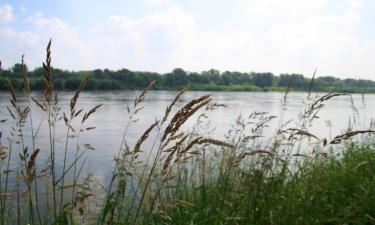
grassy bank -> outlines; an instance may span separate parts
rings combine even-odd
[[[217,176],[211,174],[213,170],[205,177],[205,181],[199,184],[192,185],[189,180],[182,178],[177,187],[168,194],[170,199],[180,199],[184,201],[174,207],[168,207],[165,211],[169,224],[297,224],[375,224],[375,169],[374,165],[375,159],[375,153],[373,148],[367,145],[360,145],[352,144],[342,148],[340,154],[330,155],[324,159],[308,158],[301,160],[297,171],[292,173],[286,169],[282,172],[270,175],[268,170],[261,165],[257,168],[235,168],[228,174],[220,170]],[[143,224],[161,224],[166,221],[145,217]]]
[[[318,133],[311,133],[310,129],[318,118],[320,111],[330,99],[346,94],[329,93],[319,96],[308,96],[298,117],[291,121],[285,121],[284,115],[287,111],[289,92],[285,93],[279,115],[271,115],[266,112],[255,112],[237,117],[222,140],[212,138],[213,127],[206,113],[225,106],[214,101],[210,94],[193,99],[176,110],[176,104],[184,94],[185,90],[180,91],[164,111],[164,115],[151,124],[137,140],[135,146],[128,146],[128,128],[142,122],[137,119],[143,108],[143,102],[157,81],[151,81],[127,108],[127,119],[114,160],[108,183],[99,183],[87,165],[88,155],[96,149],[89,143],[81,143],[81,137],[92,134],[96,128],[91,116],[101,110],[101,104],[88,108],[79,108],[80,95],[89,83],[89,76],[82,79],[68,107],[62,107],[54,87],[51,59],[51,43],[49,43],[44,67],[44,99],[35,99],[30,93],[30,82],[26,67],[22,63],[23,91],[25,101],[20,101],[11,81],[7,82],[10,102],[6,109],[1,109],[2,132],[0,146],[0,225],[17,224],[63,225],[68,224],[115,224],[119,225],[154,224],[371,224],[375,222],[374,202],[375,198],[373,163],[375,159],[373,144],[374,123],[362,124],[358,118],[359,113],[353,101],[347,114],[351,115],[347,131],[325,137]],[[273,120],[279,121],[274,134],[267,139],[263,133]],[[41,128],[49,135],[49,145],[37,146]],[[183,129],[185,123],[193,118],[197,121],[192,129]],[[39,122],[32,118],[35,111],[44,115]],[[41,153],[48,155],[48,160],[40,157]],[[58,124],[64,125],[65,129],[56,129]],[[65,143],[61,148],[56,142]],[[152,143],[146,148],[145,142]],[[58,167],[55,162],[63,162]],[[55,139],[63,136],[63,140]]]

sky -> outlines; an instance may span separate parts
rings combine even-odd
[[[288,73],[300,73],[311,77],[316,67],[318,76],[328,75],[344,78],[358,78],[375,80],[375,1],[371,0],[144,0],[113,0],[109,1],[89,0],[10,0],[0,0],[0,59],[5,69],[20,61],[21,55],[25,53],[25,60],[30,68],[40,67],[45,59],[45,46],[52,37],[52,66],[70,70],[86,70],[100,68],[118,69],[123,68],[146,71],[165,72],[178,68],[193,72],[214,69],[225,71]]]

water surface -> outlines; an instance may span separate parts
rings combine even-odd
[[[97,128],[79,136],[81,144],[90,143],[95,149],[88,154],[89,169],[94,173],[98,180],[102,180],[109,175],[114,166],[113,157],[117,154],[128,119],[127,105],[133,106],[135,98],[141,91],[117,91],[101,92],[83,92],[78,101],[77,109],[83,108],[87,111],[98,104],[104,104],[87,122],[83,128],[94,126]],[[284,93],[270,92],[186,92],[177,103],[172,113],[189,101],[203,95],[212,94],[213,101],[228,107],[220,107],[216,110],[207,112],[207,115],[210,119],[212,128],[216,128],[214,132],[208,135],[216,138],[223,139],[225,134],[240,114],[245,119],[252,111],[267,112],[271,115],[279,116],[281,112]],[[343,132],[348,126],[349,120],[353,121],[353,112],[349,96],[340,96],[327,101],[310,130],[320,138],[328,137]],[[131,124],[127,132],[126,139],[127,144],[131,147],[142,134],[154,121],[162,118],[166,109],[177,93],[172,91],[150,91],[142,104],[142,110],[133,118],[138,121]],[[40,125],[36,146],[41,149],[40,162],[48,160],[49,154],[49,137],[46,113],[34,106],[32,112],[34,130]],[[365,95],[353,94],[352,98],[357,109],[359,115],[356,121],[359,127],[366,128],[375,112],[375,95]],[[298,115],[304,110],[307,93],[289,93],[284,117],[284,121],[291,119],[297,121]],[[56,144],[57,164],[61,167],[66,136],[66,127],[61,119],[56,128]],[[62,111],[68,114],[70,101],[75,92],[58,92],[59,105],[63,106]],[[0,102],[0,118],[9,117],[5,106],[9,105],[9,94],[2,92]],[[2,144],[6,144],[5,137],[8,135],[13,122],[9,120],[0,126],[3,133]],[[270,137],[277,128],[278,117],[266,131],[266,136]],[[196,123],[196,117],[192,117],[183,129],[188,130]],[[76,146],[76,139],[71,139],[69,146],[69,152],[74,153]],[[35,98],[42,101],[43,93],[31,93]],[[79,130],[80,117],[73,124],[74,129]],[[147,153],[151,145],[149,141],[142,150]],[[18,100],[20,104],[25,104],[24,98],[20,95]],[[14,164],[18,158],[18,154],[14,154]],[[327,126],[328,120],[332,125],[331,129]],[[29,122],[28,121],[24,130],[28,130]],[[74,154],[70,154],[69,160],[71,161]],[[25,138],[30,139],[29,131]]]

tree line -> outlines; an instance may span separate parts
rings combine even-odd
[[[86,75],[90,75],[90,79],[85,88],[88,90],[130,90],[143,89],[151,80],[156,80],[155,90],[176,90],[187,87],[191,90],[226,91],[283,91],[287,87],[292,90],[303,91],[311,88],[312,91],[327,91],[359,93],[367,93],[371,92],[375,93],[375,81],[359,79],[341,79],[331,76],[323,76],[315,78],[311,83],[311,78],[307,78],[300,74],[281,74],[277,76],[271,73],[243,72],[232,72],[228,71],[222,72],[212,69],[207,71],[197,72],[188,72],[180,68],[176,68],[171,72],[163,74],[152,72],[133,71],[126,69],[122,69],[114,71],[107,69],[97,69],[89,71],[71,71],[53,68],[53,76],[54,88],[58,90],[75,90],[79,85],[81,79]],[[16,89],[23,89],[23,73],[21,64],[15,64],[12,68],[0,70],[0,76],[1,90],[6,90],[6,81],[10,80]],[[37,68],[28,72],[30,86],[31,90],[42,90],[44,85],[43,80],[44,73],[42,68]]]

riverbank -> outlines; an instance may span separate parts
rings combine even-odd
[[[292,171],[285,167],[277,173],[266,165],[260,165],[244,168],[234,168],[226,172],[220,169],[217,175],[211,173],[215,171],[209,171],[206,176],[202,176],[200,185],[190,183],[183,175],[176,188],[164,197],[168,199],[180,199],[173,207],[165,207],[165,220],[159,220],[157,216],[150,217],[143,215],[143,224],[161,224],[165,223],[184,224],[259,224],[311,225],[316,224],[371,224],[375,222],[375,151],[372,144],[361,144],[351,143],[341,149],[340,154],[331,154],[319,157],[306,157],[297,164],[298,170]]]
[[[154,90],[167,91],[179,91],[185,88],[186,90],[193,91],[220,91],[243,92],[284,92],[287,90],[293,92],[307,92],[309,88],[283,87],[278,86],[266,87],[259,87],[252,84],[234,85],[227,85],[205,84],[188,84],[184,86],[180,85],[170,86],[163,86],[158,84],[154,86]],[[375,94],[375,88],[359,88],[347,86],[348,87],[315,87],[311,88],[311,92],[324,93],[337,92],[335,93],[371,94]],[[113,84],[117,81],[107,81],[103,84],[91,84],[94,83],[100,83],[100,81],[90,80],[84,90],[91,91],[105,91],[138,90],[143,90],[143,87],[125,87],[118,84]],[[76,81],[71,87],[67,88],[63,85],[62,86],[63,81],[58,80],[54,86],[56,91],[74,91],[80,85]],[[40,80],[31,85],[33,91],[43,91],[43,87],[42,80],[37,79]],[[17,90],[22,90],[23,86],[21,82],[24,82],[20,79],[10,79],[14,83]],[[3,80],[0,76],[0,81],[2,80],[3,82],[2,88],[0,90],[3,91],[7,90],[6,83],[7,78]]]
[[[114,71],[106,69],[102,70],[78,71],[69,71],[56,68],[50,68],[53,75],[53,85],[56,90],[76,90],[84,77],[88,75],[90,78],[85,87],[86,90],[141,90],[151,81],[156,80],[155,90],[180,90],[186,87],[190,90],[209,91],[280,91],[284,92],[287,89],[294,91],[334,92],[355,93],[375,93],[375,81],[358,79],[341,79],[330,76],[314,76],[314,79],[305,77],[301,74],[285,74],[275,75],[271,73],[243,72],[236,72],[212,70],[197,72],[188,72],[178,68],[169,73],[162,74],[153,72],[134,71],[123,69]],[[0,90],[7,90],[5,84],[7,80],[10,80],[16,90],[23,90],[23,72],[21,64],[17,64],[7,70],[0,70]],[[43,78],[44,74],[42,68],[37,68],[28,72],[29,85],[31,90],[43,90],[44,86]]]

